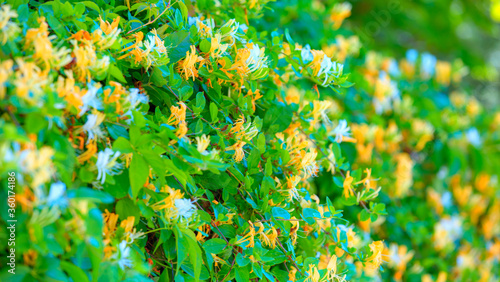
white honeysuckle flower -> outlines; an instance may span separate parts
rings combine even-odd
[[[470,144],[474,146],[475,147],[479,147],[482,145],[482,141],[478,130],[475,128],[470,128],[466,133],[466,137]]]
[[[175,202],[175,206],[177,210],[177,216],[187,220],[188,219],[192,217],[196,210],[196,207],[191,200],[187,199],[176,199]]]
[[[97,96],[100,86],[99,84],[89,83],[88,85],[88,89],[86,93],[82,98],[82,103],[84,104],[80,107],[80,111],[79,116],[81,116],[91,108],[93,108],[97,110],[102,110],[103,108],[103,103]]]
[[[311,51],[310,46],[308,43],[306,46],[301,49],[301,57],[304,64],[306,64],[313,61],[314,57]]]
[[[123,165],[116,162],[117,158],[120,156],[120,152],[115,152],[107,147],[105,150],[98,153],[98,157],[96,165],[98,172],[97,180],[101,180],[101,184],[104,184],[106,175],[115,175],[121,172]]]
[[[337,143],[341,143],[343,138],[346,137],[350,137],[351,135],[349,126],[347,126],[347,121],[345,120],[340,120],[338,125],[333,131],[334,134],[336,135],[335,140]]]
[[[422,74],[426,77],[428,77],[434,75],[437,61],[436,57],[428,53],[423,53],[421,59],[421,68]]]
[[[66,189],[66,185],[61,182],[51,183],[49,194],[47,198],[47,204],[50,206],[54,206],[65,207],[67,204],[67,200],[65,196]]]
[[[102,112],[94,111],[94,113],[87,116],[87,122],[82,126],[83,130],[87,133],[88,137],[87,144],[91,140],[98,139],[104,137],[104,133],[101,129],[100,126],[104,120],[105,116]]]
[[[130,258],[130,248],[127,243],[128,242],[124,240],[122,241],[121,241],[118,247],[118,253],[116,253],[113,257],[118,260],[118,265],[123,269],[127,268],[131,268],[133,265],[132,261]]]
[[[264,49],[259,48],[258,44],[250,43],[251,46],[247,48],[250,50],[250,55],[246,61],[246,65],[247,64],[249,68],[249,72],[253,72],[263,67],[267,67],[266,61],[267,59],[264,55]]]

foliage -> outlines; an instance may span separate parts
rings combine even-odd
[[[14,277],[19,281],[329,281],[386,279],[428,281],[498,279],[500,252],[500,207],[497,178],[500,112],[492,113],[460,87],[465,71],[460,61],[446,62],[410,49],[400,61],[363,48],[358,39],[340,26],[350,14],[350,5],[334,1],[293,3],[261,1],[54,1],[41,3],[34,1],[9,1],[0,8],[1,63],[0,68],[0,145],[2,196],[15,195],[16,241],[17,264]],[[290,11],[305,11],[304,23],[287,24]],[[1,205],[2,229],[6,230],[10,209],[6,201]],[[1,281],[13,279],[6,266]],[[13,171],[16,179],[15,187],[8,186]],[[270,6],[280,17],[269,17]],[[2,264],[9,251],[2,250]]]

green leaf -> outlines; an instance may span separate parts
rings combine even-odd
[[[292,121],[293,111],[290,109],[284,103],[280,102],[277,104],[272,106],[266,113],[263,121],[265,130],[271,133],[281,132],[287,129],[291,122]]]
[[[247,266],[243,267],[235,267],[235,278],[237,282],[245,282],[250,281],[250,277],[249,270]]]
[[[210,51],[211,47],[211,42],[206,39],[205,39],[201,41],[200,46],[200,50],[205,53],[208,53]]]
[[[139,192],[145,183],[149,176],[149,166],[141,154],[135,153],[133,156],[130,166],[129,172],[131,188],[132,188],[132,197],[137,199]]]
[[[124,198],[119,201],[116,205],[116,212],[119,216],[120,220],[124,220],[128,218],[130,216],[134,216],[135,220],[134,221],[134,225],[139,223],[140,217],[140,210],[138,206],[134,204],[134,202],[129,198]]]
[[[217,122],[218,118],[217,117],[218,113],[218,109],[216,104],[212,102],[211,104],[210,102],[210,113],[212,122]]]
[[[207,241],[203,244],[203,248],[204,248],[206,252],[213,254],[218,254],[220,253],[226,248],[227,244],[223,239],[218,238],[214,238]]]
[[[191,45],[189,37],[190,33],[184,30],[179,30],[167,36],[164,40],[166,46],[172,46],[168,53],[170,59],[170,63],[174,64],[186,56],[186,52],[189,51]]]
[[[73,281],[77,281],[88,282],[89,280],[87,276],[84,271],[80,268],[69,262],[65,261],[60,261],[60,265],[62,270],[66,272],[70,276]]]
[[[119,137],[118,140],[117,138],[113,144],[113,147],[112,147],[114,151],[118,151],[123,154],[133,153],[133,149],[129,141],[129,140],[126,139],[122,137]]]
[[[121,83],[128,83],[123,75],[122,71],[114,64],[110,64],[108,71],[109,74]]]
[[[272,215],[277,218],[282,218],[288,220],[292,219],[288,211],[282,208],[278,207],[273,207],[272,210]]]

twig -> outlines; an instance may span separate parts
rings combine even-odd
[[[163,12],[162,12],[153,20],[151,20],[145,24],[139,27],[133,29],[128,32],[127,31],[127,35],[139,29],[143,28],[148,25],[153,23],[157,20],[169,9],[171,5],[170,4],[170,0],[169,3],[166,8],[165,8]],[[172,5],[178,2],[179,1],[177,1],[172,4]]]
[[[230,274],[232,269],[233,269],[236,258],[233,260],[233,261],[231,266],[228,272],[224,277],[222,281],[222,282],[225,281],[225,280],[229,274]]]

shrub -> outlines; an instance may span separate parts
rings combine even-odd
[[[405,60],[396,60],[362,48],[358,38],[336,35],[351,6],[338,3],[327,9],[307,7],[325,19],[324,42],[294,42],[294,32],[262,29],[260,18],[268,1],[176,2],[157,1],[57,1],[20,3],[14,1],[2,6],[0,14],[2,48],[0,72],[1,120],[0,154],[3,164],[0,170],[5,198],[15,198],[15,207],[4,206],[1,216],[8,227],[10,215],[17,220],[15,233],[16,275],[20,281],[121,281],[332,281],[374,279],[454,279],[473,280],[498,278],[500,215],[496,175],[500,113],[489,114],[477,100],[458,89],[464,69],[460,62],[437,61],[434,56],[410,50]],[[4,279],[11,279],[12,271],[3,274]]]

